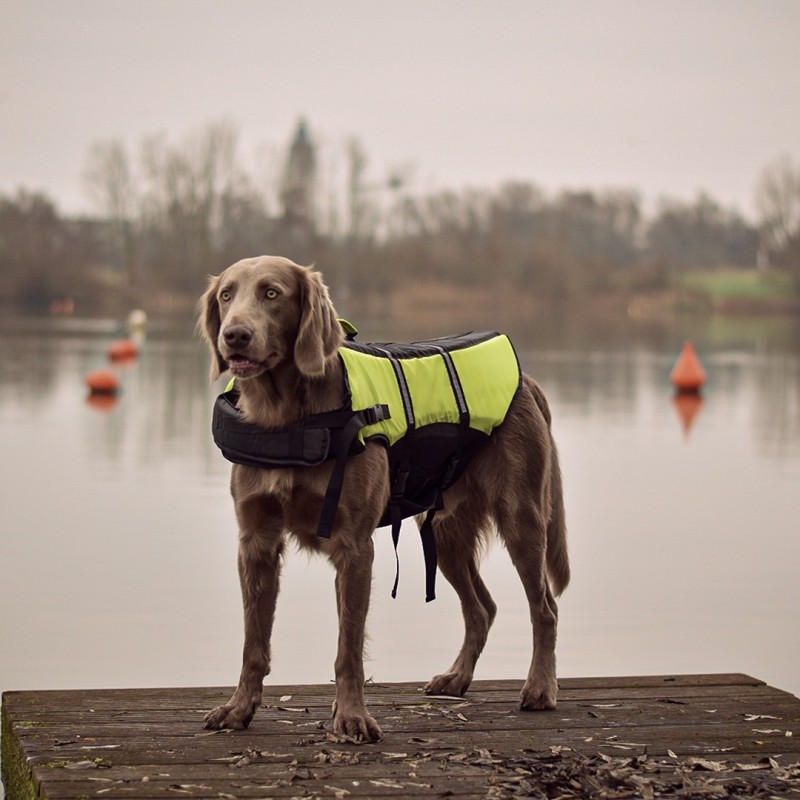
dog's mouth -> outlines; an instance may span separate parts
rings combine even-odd
[[[243,355],[237,354],[233,354],[227,357],[228,366],[231,373],[236,377],[243,378],[252,376],[264,370],[265,366],[262,362],[258,362],[250,359]]]
[[[229,370],[234,377],[245,378],[255,376],[274,366],[278,359],[278,353],[271,353],[264,361],[256,361],[240,354],[232,354],[226,358]]]

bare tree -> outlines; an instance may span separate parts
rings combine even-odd
[[[776,251],[784,248],[789,240],[800,232],[800,167],[796,167],[788,155],[783,155],[764,169],[756,187],[755,202],[760,218],[760,228],[768,247]]]
[[[127,152],[122,142],[117,140],[94,143],[90,150],[84,175],[84,181],[88,195],[102,213],[106,214],[113,227],[116,249],[123,267],[129,288],[135,286],[138,281],[137,241],[135,231],[135,218],[137,213],[138,195]]]
[[[778,265],[789,272],[797,294],[800,294],[800,166],[795,165],[789,155],[783,155],[764,169],[756,188],[755,202],[760,216],[760,232],[763,245]]]
[[[368,189],[365,178],[368,160],[365,150],[357,138],[351,138],[347,144],[347,161],[348,165],[347,198],[349,217],[349,236],[351,240],[357,241],[369,238],[375,227],[375,210],[368,197]]]
[[[172,274],[180,288],[194,287],[215,265],[215,248],[223,218],[223,198],[231,198],[233,184],[242,176],[236,166],[236,132],[228,123],[215,123],[179,146],[171,146],[162,135],[149,137],[142,145],[142,163],[147,186],[144,196],[143,213],[151,239],[156,238],[159,244],[161,270]]]
[[[45,311],[53,300],[71,298],[83,294],[88,270],[96,255],[95,243],[89,226],[75,220],[69,221],[60,216],[53,202],[44,194],[20,189],[13,198],[0,195],[0,273],[3,277],[0,293],[0,304],[11,303],[28,311]]]

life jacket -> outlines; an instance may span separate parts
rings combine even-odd
[[[347,339],[337,353],[343,366],[345,388],[342,406],[334,411],[311,415],[280,430],[266,429],[243,421],[236,403],[239,396],[233,381],[215,403],[212,426],[214,440],[228,460],[243,465],[266,468],[316,466],[329,459],[336,460],[323,503],[317,534],[323,538],[331,535],[348,458],[363,451],[369,441],[382,443],[388,451],[390,497],[378,526],[390,525],[396,551],[401,521],[407,517],[428,512],[420,529],[426,565],[426,601],[435,598],[436,551],[432,525],[435,513],[442,508],[442,493],[460,478],[472,457],[487,443],[493,430],[502,424],[522,379],[515,350],[507,336],[494,332],[476,332],[412,343],[363,344],[355,341],[356,328],[342,320]],[[391,595],[396,596],[397,576]]]

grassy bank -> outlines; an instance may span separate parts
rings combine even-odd
[[[679,310],[706,310],[743,313],[788,312],[797,311],[800,304],[794,292],[789,274],[774,271],[731,269],[718,269],[688,273],[677,281]]]

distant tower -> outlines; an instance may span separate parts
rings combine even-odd
[[[310,139],[305,120],[300,119],[289,152],[284,173],[281,194],[285,219],[291,223],[299,223],[314,228],[314,201],[316,174],[316,154],[315,147]]]

